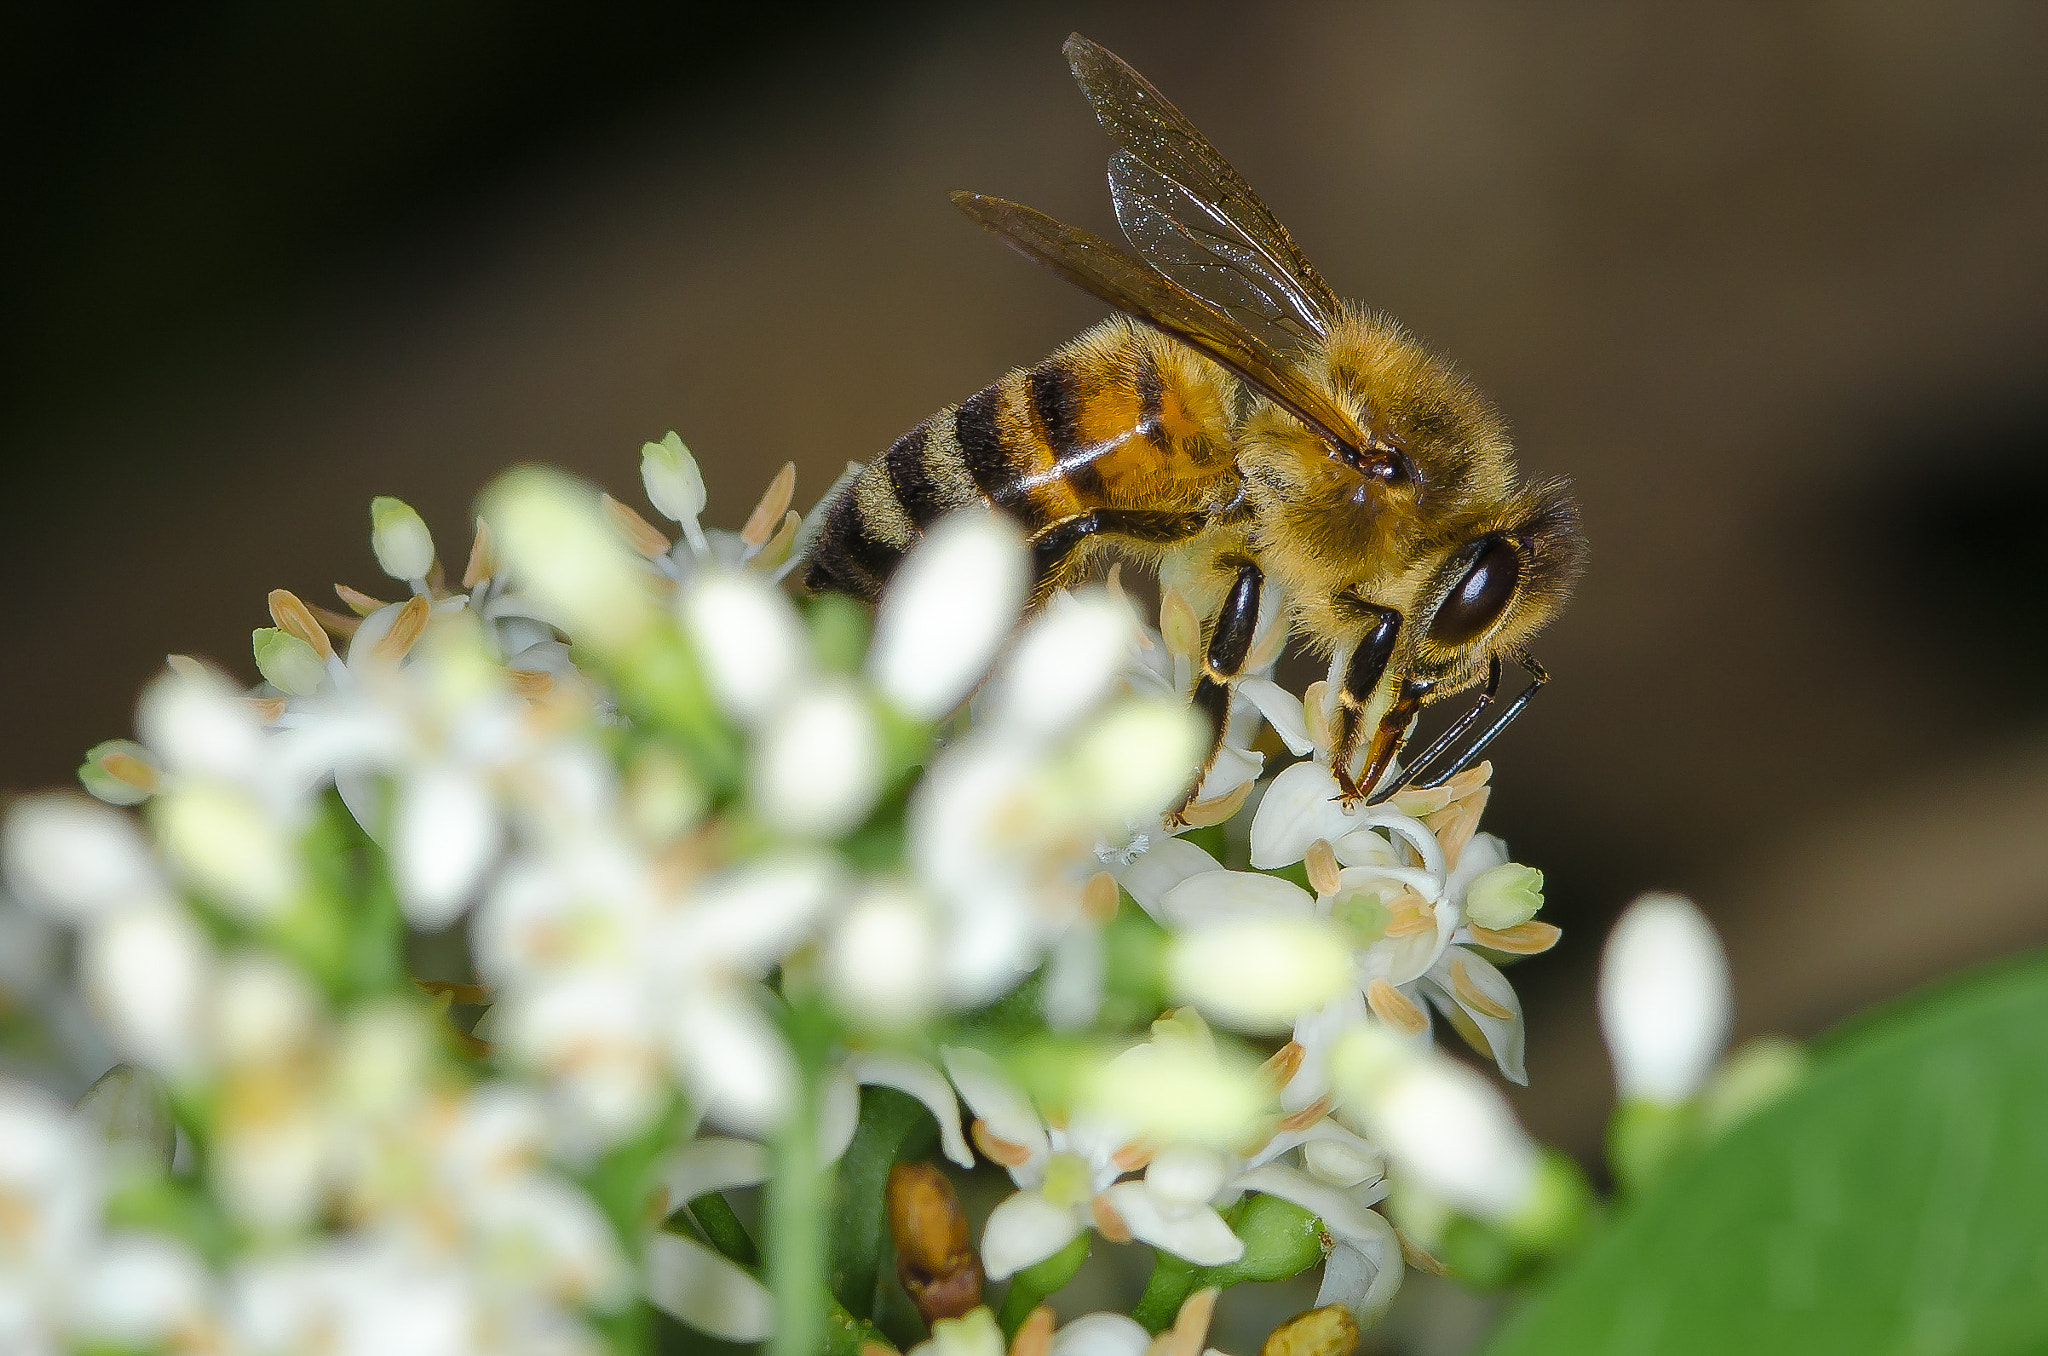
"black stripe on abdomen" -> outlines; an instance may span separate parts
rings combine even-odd
[[[1107,496],[1101,475],[1082,447],[1077,421],[1076,402],[1072,379],[1064,365],[1048,361],[1031,370],[1029,380],[1031,405],[1040,433],[1053,453],[1060,476],[1083,504],[1102,504]]]
[[[920,528],[928,527],[947,512],[959,505],[951,500],[931,477],[925,463],[930,437],[930,426],[927,422],[916,427],[894,443],[883,457],[883,464],[898,503],[911,520]]]
[[[861,516],[853,487],[849,486],[829,511],[817,539],[805,577],[806,586],[815,591],[841,592],[871,601],[877,600],[883,587],[902,558],[903,550],[875,538]]]
[[[977,487],[993,506],[1014,515],[1029,509],[1023,490],[1023,471],[1008,448],[1004,446],[997,417],[1001,386],[997,383],[982,390],[962,404],[954,415],[956,439],[964,462]]]

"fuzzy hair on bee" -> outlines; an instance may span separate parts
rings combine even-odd
[[[1561,480],[1520,483],[1505,420],[1472,381],[1385,316],[1339,300],[1271,212],[1208,140],[1158,90],[1105,48],[1073,34],[1064,52],[1100,123],[1118,145],[1108,172],[1116,215],[1133,251],[1004,199],[956,192],[956,205],[1011,246],[1109,303],[1119,313],[1036,363],[931,416],[834,492],[804,559],[805,585],[874,600],[917,536],[946,512],[978,503],[1012,517],[1030,535],[1038,602],[1108,553],[1147,562],[1206,615],[1203,660],[1191,699],[1216,732],[1210,755],[1188,792],[1198,797],[1263,618],[1283,616],[1292,635],[1331,664],[1333,771],[1346,802],[1383,798],[1404,784],[1438,785],[1474,761],[1548,678],[1526,647],[1564,606],[1586,558],[1577,509]],[[1389,776],[1422,708],[1484,682],[1478,702],[1415,763]],[[1478,722],[1498,691],[1504,661],[1522,665],[1532,681],[1489,725]]]

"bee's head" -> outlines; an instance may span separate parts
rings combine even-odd
[[[1420,708],[1464,690],[1497,673],[1502,660],[1521,659],[1540,675],[1541,671],[1524,657],[1527,644],[1562,608],[1585,563],[1585,546],[1578,529],[1578,510],[1562,482],[1545,482],[1517,491],[1497,507],[1444,533],[1440,547],[1419,554],[1393,600],[1365,602],[1366,633],[1344,661],[1345,722],[1360,734],[1372,731],[1359,786],[1369,789],[1389,765]]]

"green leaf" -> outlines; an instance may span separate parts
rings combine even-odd
[[[937,1137],[936,1123],[921,1102],[891,1088],[872,1087],[864,1091],[858,1125],[852,1142],[839,1161],[835,1182],[830,1245],[832,1288],[838,1301],[852,1314],[863,1319],[874,1314],[880,1264],[889,1247],[886,1189],[890,1169],[897,1161],[921,1155]],[[893,1275],[883,1283],[895,1285]]]
[[[1492,1356],[1544,1353],[1910,1352],[1960,1356],[2048,1349],[2048,1290],[2042,1241],[2048,1198],[2048,960],[2037,956],[1951,986],[1860,1025],[1817,1052],[1809,1078],[1666,1176],[1510,1322],[1488,1349]]]

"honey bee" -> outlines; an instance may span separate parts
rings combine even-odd
[[[1038,599],[1080,575],[1106,550],[1153,564],[1209,616],[1193,700],[1216,731],[1193,796],[1222,742],[1232,683],[1249,659],[1264,605],[1331,666],[1333,770],[1345,803],[1383,799],[1404,785],[1437,786],[1475,760],[1548,679],[1524,647],[1561,609],[1584,562],[1577,508],[1561,481],[1518,484],[1508,431],[1494,407],[1467,378],[1384,316],[1339,300],[1276,218],[1208,140],[1142,76],[1104,48],[1075,33],[1063,50],[1100,123],[1118,145],[1107,172],[1116,216],[1135,252],[1005,199],[955,192],[954,203],[1005,242],[1115,307],[1118,313],[1048,356],[925,420],[847,482],[826,506],[804,568],[807,588],[874,599],[918,534],[949,510],[980,503],[1012,517],[1030,535]],[[1395,777],[1386,776],[1423,707],[1483,684],[1478,700]],[[1525,668],[1531,681],[1488,725],[1479,725],[1498,693],[1505,658]]]

